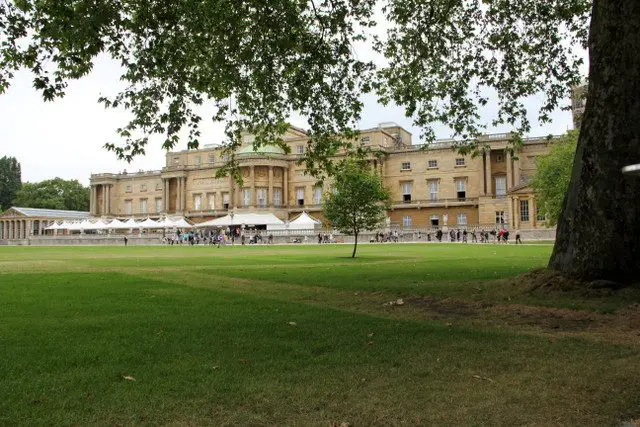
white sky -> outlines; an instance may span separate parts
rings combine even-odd
[[[32,78],[28,72],[18,73],[10,88],[4,95],[0,95],[0,156],[15,156],[22,165],[22,182],[31,182],[58,177],[66,179],[76,179],[88,186],[90,173],[148,170],[157,170],[163,168],[165,151],[161,147],[160,140],[147,146],[147,156],[139,156],[130,164],[117,160],[114,153],[106,151],[102,146],[107,142],[119,142],[115,129],[127,123],[129,115],[123,110],[106,110],[96,101],[100,95],[114,95],[120,87],[118,65],[105,58],[100,58],[91,74],[78,81],[71,82],[63,99],[45,103],[39,94],[32,87]],[[373,96],[363,97],[365,108],[362,115],[361,128],[375,127],[378,123],[391,121],[400,124],[414,135],[414,143],[418,143],[419,129],[413,126],[411,120],[405,117],[402,109],[397,107],[384,107],[377,103]],[[553,115],[553,122],[540,127],[536,125],[537,108],[540,98],[534,98],[529,101],[533,136],[563,133],[571,127],[571,112],[558,110]],[[202,143],[220,143],[222,138],[222,127],[202,123]],[[450,136],[445,128],[436,128],[437,138],[446,138]],[[292,118],[292,124],[305,128],[303,120]],[[506,132],[508,128],[489,129],[489,132]],[[176,150],[186,149],[186,142],[179,145]]]

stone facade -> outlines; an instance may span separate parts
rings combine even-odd
[[[70,211],[60,210],[31,208],[15,207],[11,207],[0,214],[0,241],[19,240],[29,239],[34,236],[41,236],[46,234],[46,228],[53,224],[54,222],[63,220],[74,221],[89,218],[89,212]]]
[[[527,185],[535,170],[535,157],[548,152],[551,140],[544,138],[527,138],[516,160],[506,149],[510,134],[487,135],[479,139],[489,150],[477,157],[459,155],[452,147],[453,140],[438,141],[426,149],[412,144],[412,135],[397,125],[390,123],[361,131],[360,138],[364,145],[382,153],[380,157],[371,156],[369,160],[372,169],[379,172],[392,195],[392,207],[388,213],[392,225],[409,230],[445,226],[493,226],[500,224],[523,229],[544,227],[544,222],[536,219],[535,196]],[[197,150],[168,152],[164,169],[159,171],[115,174],[105,173],[91,175],[91,215],[107,217],[159,217],[165,215],[183,215],[193,221],[198,222],[225,215],[230,211],[270,212],[284,220],[291,219],[304,210],[321,219],[321,197],[329,189],[317,186],[315,179],[305,173],[305,167],[296,163],[307,148],[307,136],[303,130],[291,127],[283,138],[290,148],[290,154],[275,146],[261,147],[257,152],[253,149],[251,136],[245,135],[243,147],[236,153],[243,181],[240,186],[230,178],[215,178],[216,172],[226,161],[221,146],[206,146]]]

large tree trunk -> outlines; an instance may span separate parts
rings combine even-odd
[[[358,240],[358,232],[354,233],[354,246],[352,254],[352,258],[355,258],[357,246]]]
[[[630,164],[640,163],[640,0],[594,0],[589,40],[590,67],[587,100],[568,194],[565,198],[557,230],[557,238],[549,266],[570,277],[583,280],[606,279],[624,282],[640,281],[640,176],[622,175],[621,168]]]

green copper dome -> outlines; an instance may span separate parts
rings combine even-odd
[[[286,153],[281,147],[274,145],[265,145],[255,149],[254,148],[253,144],[250,144],[238,151],[237,155],[248,154],[262,154],[266,155],[273,154],[282,155]]]

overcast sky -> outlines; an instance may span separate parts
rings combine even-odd
[[[106,110],[96,101],[100,95],[114,95],[121,86],[119,81],[120,71],[118,65],[105,58],[99,58],[92,74],[78,81],[71,82],[63,99],[45,103],[32,87],[32,77],[28,72],[18,73],[7,93],[0,95],[0,156],[15,156],[22,165],[22,182],[31,182],[58,177],[66,179],[76,179],[88,186],[90,173],[148,170],[157,170],[163,168],[165,151],[160,146],[160,140],[148,146],[146,156],[140,156],[130,164],[117,160],[114,154],[105,150],[102,146],[107,142],[118,142],[115,130],[126,123],[129,116],[122,110]],[[395,122],[412,132],[416,144],[421,130],[411,125],[411,120],[405,117],[402,109],[397,107],[384,107],[378,104],[373,96],[363,98],[365,106],[360,128],[373,127],[382,122]],[[536,125],[536,108],[540,99],[532,98],[529,103],[533,127],[531,136],[563,133],[572,126],[570,112],[557,110],[554,114],[552,123],[541,126]],[[220,143],[222,138],[222,127],[203,124],[203,143]],[[450,136],[445,128],[437,128],[438,138],[446,138]],[[304,120],[292,118],[293,124],[305,128]],[[490,129],[490,132],[503,132],[511,129]],[[175,149],[186,149],[186,143],[182,143]]]

